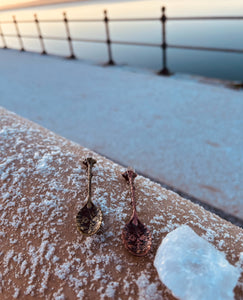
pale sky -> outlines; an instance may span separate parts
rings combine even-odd
[[[0,0],[0,6],[10,5],[13,4],[21,3],[25,2],[23,3],[34,1],[32,0]]]
[[[45,4],[47,4],[48,3],[48,0],[0,0],[0,8],[5,7],[11,7],[12,5],[16,6],[15,5],[19,6],[20,5],[21,7],[22,3],[25,8],[26,6],[26,4],[31,3],[35,3],[40,5],[44,3]],[[59,2],[57,1],[53,1],[51,0],[49,1],[50,3],[55,2]],[[61,0],[60,2],[62,2]]]
[[[16,4],[28,3],[29,2],[34,2],[34,0],[0,0],[0,7],[9,6]]]

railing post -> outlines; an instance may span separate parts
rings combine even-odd
[[[74,53],[71,37],[70,31],[69,28],[68,21],[67,17],[66,12],[63,12],[64,22],[66,30],[68,45],[69,43],[70,55],[68,58],[71,59],[76,59],[76,57]]]
[[[106,65],[115,65],[115,64],[112,57],[111,44],[110,34],[109,30],[109,26],[108,24],[109,20],[107,16],[107,12],[108,11],[104,10],[104,18],[106,34],[108,51],[108,61]]]
[[[1,23],[0,25],[0,33],[2,40],[3,45],[3,49],[7,49],[7,46],[6,41],[2,30]]]
[[[166,38],[166,21],[167,19],[165,13],[165,7],[162,7],[162,15],[160,21],[161,19],[162,25],[162,42],[161,46],[162,50],[162,67],[161,71],[159,71],[158,75],[163,75],[167,76],[171,74],[170,73],[167,67],[167,57],[166,53],[167,49]]]
[[[42,50],[41,54],[44,55],[48,54],[47,53],[45,49],[45,47],[43,37],[41,33],[41,30],[39,22],[37,15],[38,14],[34,14],[34,17],[37,29],[38,34],[40,41],[40,43]]]
[[[18,25],[17,21],[15,16],[13,16],[13,21],[15,25],[17,36],[19,40],[20,46],[20,51],[25,51],[23,41],[21,37],[21,36]]]

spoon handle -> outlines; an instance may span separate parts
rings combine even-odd
[[[132,202],[133,210],[132,216],[134,225],[137,225],[138,223],[138,219],[136,209],[135,192],[135,188],[134,181],[137,176],[137,174],[131,169],[129,169],[124,173],[122,175],[126,180],[129,184],[131,189],[131,198]]]
[[[86,158],[83,162],[83,163],[88,169],[88,192],[87,199],[88,197],[87,203],[91,203],[91,198],[92,192],[91,187],[92,173],[92,168],[96,162],[96,160],[91,157]]]

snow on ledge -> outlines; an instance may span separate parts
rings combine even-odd
[[[180,299],[192,300],[213,300],[234,299],[234,294],[233,290],[236,285],[240,275],[240,270],[229,263],[226,259],[224,253],[219,251],[207,241],[200,237],[187,225],[183,225],[169,233],[159,247],[154,262],[160,278],[162,282],[170,288],[173,294]]]
[[[51,132],[0,107],[0,182],[0,247],[0,258],[3,263],[0,264],[0,300],[7,300],[15,298],[24,299],[66,299],[73,300],[98,299],[151,300],[174,299],[171,293],[162,283],[153,264],[158,243],[167,233],[184,224],[188,224],[196,232],[225,253],[229,262],[243,268],[242,246],[243,230],[239,228],[172,192],[141,176],[136,177],[136,188],[137,206],[141,220],[151,229],[153,236],[153,245],[147,257],[140,259],[129,254],[122,244],[121,237],[121,230],[131,215],[129,190],[125,181],[121,175],[126,169],[89,150],[71,142]],[[102,209],[104,220],[101,232],[91,237],[82,236],[76,229],[75,215],[85,203],[87,192],[87,173],[81,160],[91,154],[97,160],[92,181],[94,202]],[[242,300],[243,291],[242,276],[235,290],[235,299]]]

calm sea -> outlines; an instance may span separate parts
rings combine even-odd
[[[16,16],[17,20],[33,19],[33,14],[37,12],[39,19],[57,19],[62,20],[62,12],[66,11],[69,18],[93,18],[104,19],[103,10],[107,9],[109,18],[126,18],[161,17],[161,5],[166,5],[166,12],[168,17],[185,16],[243,16],[243,0],[218,0],[210,1],[175,0],[159,1],[155,0],[143,1],[92,1],[51,6],[39,7],[0,12],[0,21],[12,20],[12,15]],[[243,20],[215,21],[167,21],[167,44],[243,49]],[[243,81],[243,54],[222,53],[202,51],[174,49],[168,49],[168,67],[170,71],[201,75],[209,77]],[[153,43],[161,43],[161,23],[157,21],[145,22],[110,22],[110,28],[111,40],[144,42]],[[114,61],[118,64],[150,69],[156,71],[161,69],[161,48],[120,45],[112,45]],[[107,48],[105,44],[74,42],[75,55],[79,58],[103,64],[107,61]],[[94,23],[69,23],[72,37],[92,39],[105,39],[105,29],[104,22]],[[57,41],[45,40],[45,46],[49,53],[68,56],[69,52],[67,41]],[[65,36],[65,30],[63,22],[58,23],[41,23],[41,28],[43,35],[60,36]],[[35,23],[23,23],[18,25],[22,34],[37,35]],[[25,38],[23,42],[26,49],[32,51],[40,51],[40,45],[38,40]],[[14,24],[2,24],[2,32],[10,34],[16,34]],[[17,38],[9,37],[5,39],[9,47],[18,48],[19,44]],[[0,39],[0,47],[3,43]]]

